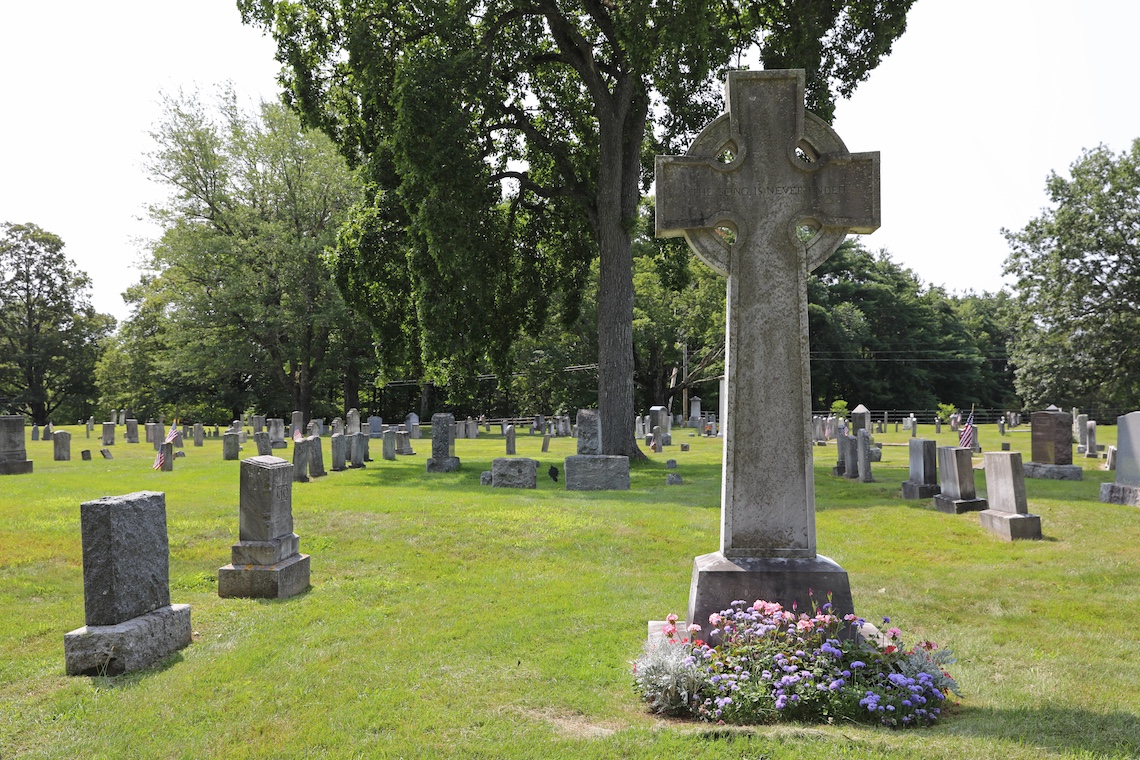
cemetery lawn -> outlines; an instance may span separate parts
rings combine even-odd
[[[222,462],[220,439],[187,448],[171,474],[151,471],[152,447],[116,443],[113,461],[99,459],[97,440],[73,426],[73,462],[52,462],[50,441],[27,442],[34,474],[0,478],[0,757],[335,758],[943,758],[1140,757],[1140,509],[1099,503],[1100,462],[1074,457],[1086,467],[1084,482],[1027,481],[1030,512],[1041,515],[1044,541],[1005,544],[981,528],[976,514],[953,516],[901,499],[899,483],[907,477],[907,432],[875,436],[886,445],[872,485],[831,478],[835,446],[815,448],[818,549],[848,570],[857,612],[874,622],[887,614],[911,644],[925,638],[951,647],[960,660],[951,670],[965,693],[935,728],[899,731],[861,725],[732,727],[662,719],[649,715],[632,690],[628,663],[639,655],[648,620],[686,611],[692,557],[718,549],[721,443],[674,430],[675,445],[634,471],[627,493],[568,493],[543,474],[573,451],[573,439],[553,439],[550,454],[540,454],[541,437],[518,436],[518,453],[541,461],[537,491],[480,488],[479,475],[504,450],[501,435],[457,441],[461,472],[429,476],[423,471],[430,440],[413,441],[420,454],[385,463],[376,439],[370,466],[293,486],[294,523],[304,552],[312,555],[312,590],[285,601],[221,600],[216,593],[217,572],[237,538],[238,462]],[[116,678],[65,677],[62,635],[84,623],[79,507],[81,501],[142,490],[166,492],[171,561],[171,601],[191,604],[194,642],[153,669]],[[980,441],[988,449],[1008,440],[1029,459],[1028,425],[1001,439],[995,426],[981,426]],[[666,458],[677,458],[684,485],[665,487]],[[1099,442],[1114,444],[1115,427],[1101,427]],[[79,461],[81,448],[92,448],[96,461]]]

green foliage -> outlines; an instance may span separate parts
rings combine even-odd
[[[1140,405],[1140,347],[1135,338],[1140,326],[1140,168],[1140,138],[1118,156],[1102,146],[1084,152],[1070,167],[1069,179],[1052,172],[1045,186],[1052,206],[1017,232],[1003,230],[1011,249],[1004,271],[1017,277],[1015,309],[1016,328],[1010,345],[1017,391],[1033,408],[1050,402],[1063,407],[1074,404],[1086,406],[1096,401],[1128,409]]]
[[[937,406],[938,414],[938,418],[945,423],[949,422],[951,416],[958,412],[958,408],[952,404],[939,403]]]
[[[37,425],[89,416],[93,409],[95,390],[92,377],[101,339],[115,328],[114,318],[96,312],[89,301],[90,279],[63,254],[64,240],[34,224],[0,224],[0,407],[27,416]]]
[[[848,402],[841,399],[835,399],[830,406],[830,412],[837,417],[846,418],[849,412]]]
[[[168,99],[164,116],[152,135],[158,147],[149,157],[149,170],[172,191],[167,201],[151,209],[164,232],[149,254],[149,274],[127,294],[134,310],[100,376],[105,398],[139,406],[154,414],[156,409],[198,419],[231,419],[251,405],[271,414],[285,415],[292,410],[329,412],[330,404],[314,410],[315,400],[334,398],[343,362],[359,373],[360,342],[353,341],[353,315],[345,305],[325,259],[349,206],[360,196],[355,178],[324,134],[304,130],[296,116],[280,106],[263,105],[256,116],[241,111],[232,92],[226,92],[210,110],[195,95]]]
[[[796,66],[807,69],[808,105],[829,118],[837,95],[847,95],[875,67],[904,29],[911,0],[810,1],[715,4],[700,0],[661,3],[555,0],[483,3],[430,2],[409,5],[372,0],[337,5],[317,0],[238,0],[243,19],[274,34],[288,102],[330,135],[375,188],[365,206],[382,204],[383,214],[358,213],[364,227],[342,239],[337,256],[338,279],[365,287],[376,277],[381,292],[416,304],[416,324],[403,323],[393,349],[402,360],[415,340],[427,375],[456,385],[484,355],[501,375],[511,342],[541,329],[547,303],[561,293],[565,317],[572,321],[591,260],[599,257],[597,303],[599,403],[607,452],[638,455],[632,432],[636,363],[633,353],[634,290],[631,248],[641,195],[648,187],[654,153],[679,153],[693,134],[721,110],[719,81],[745,52],[756,50],[767,67]],[[365,255],[350,250],[356,243],[369,246]],[[375,324],[381,304],[372,304]]]

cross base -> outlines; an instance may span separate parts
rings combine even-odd
[[[819,606],[827,603],[830,592],[833,613],[840,616],[855,612],[847,572],[831,559],[818,555],[812,558],[781,558],[725,557],[720,551],[695,557],[687,619],[701,625],[703,630],[709,631],[708,620],[710,615],[728,608],[734,600],[743,600],[750,604],[757,600],[777,602],[790,611],[795,604],[798,612],[812,613],[812,600]]]

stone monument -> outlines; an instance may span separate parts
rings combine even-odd
[[[538,460],[521,457],[502,457],[493,459],[491,485],[494,487],[536,489]]]
[[[1071,415],[1053,407],[1042,411],[1033,412],[1030,417],[1031,423],[1031,461],[1024,464],[1024,476],[1029,478],[1071,480],[1083,480],[1083,469],[1072,462],[1072,420]]]
[[[938,465],[941,492],[933,497],[934,506],[940,511],[953,514],[959,514],[970,511],[981,511],[988,507],[986,499],[977,498],[974,473],[972,466],[972,451],[968,448],[947,446],[938,448]]]
[[[169,589],[169,551],[164,493],[139,492],[82,503],[80,507],[83,561],[85,626],[64,635],[65,662],[67,675],[116,675],[142,669],[191,643],[190,605],[171,605]]]
[[[0,417],[0,475],[29,474],[33,472],[33,461],[26,459],[26,446],[24,437],[25,419],[24,415],[5,415]]]
[[[986,452],[984,458],[989,508],[979,513],[980,522],[987,530],[1008,541],[1023,539],[1042,539],[1040,516],[1028,513],[1021,454],[1017,452]]]
[[[724,441],[720,551],[695,558],[687,620],[706,626],[709,615],[740,599],[764,599],[810,611],[812,588],[819,604],[830,594],[837,614],[854,611],[848,576],[838,564],[816,552],[814,485],[810,427],[811,406],[806,289],[807,275],[829,257],[850,232],[871,233],[880,226],[878,153],[851,154],[833,129],[804,109],[804,71],[729,71],[725,92],[728,112],[708,124],[685,155],[656,157],[656,229],[658,236],[683,236],[702,260],[727,279]],[[752,424],[758,412],[767,416],[763,425]]]
[[[1117,435],[1116,474],[1114,482],[1100,484],[1100,502],[1140,506],[1140,411],[1134,411],[1117,418]]]
[[[909,442],[909,479],[902,483],[902,499],[920,499],[931,498],[940,493],[941,489],[937,479],[937,448],[936,441],[927,439],[912,438]]]
[[[460,467],[460,460],[455,454],[455,423],[454,416],[449,413],[437,413],[432,415],[432,456],[426,461],[426,472],[431,473],[443,473],[457,471]]]
[[[564,465],[566,490],[630,490],[630,469],[628,456],[602,454],[601,417],[596,409],[579,409],[576,417],[578,433],[576,455],[565,458]]]
[[[293,466],[281,458],[270,456],[258,456],[242,460],[240,467],[239,516],[239,540],[231,549],[231,564],[219,568],[218,591],[220,597],[267,598],[282,599],[301,593],[310,586],[310,556],[299,553],[299,538],[293,530],[291,498]]]

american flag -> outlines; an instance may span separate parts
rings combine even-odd
[[[151,469],[157,470],[161,470],[164,463],[164,454],[161,447],[157,453],[153,464]]]
[[[304,437],[301,432],[300,428],[295,428],[293,434],[293,440],[295,443],[299,443],[303,441]]]
[[[974,413],[972,409],[964,425],[959,432],[959,445],[963,448],[973,448],[975,441]]]
[[[174,419],[171,428],[164,441],[164,443],[173,443],[181,434],[178,428],[178,421]]]

